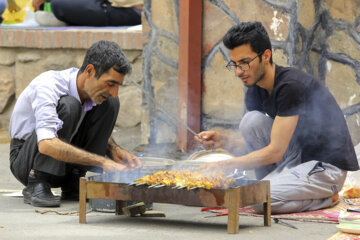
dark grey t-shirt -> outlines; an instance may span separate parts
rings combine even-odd
[[[245,98],[245,103],[248,110],[256,110],[266,112],[270,117],[275,118],[275,116],[288,116],[299,115],[299,121],[294,134],[302,149],[302,162],[306,162],[312,160],[317,160],[331,164],[341,169],[354,171],[359,169],[355,152],[343,113],[328,89],[312,76],[295,68],[276,66],[274,89],[270,97],[266,90],[256,85],[248,88]]]

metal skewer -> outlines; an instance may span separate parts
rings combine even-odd
[[[190,188],[190,190],[196,190],[194,189],[204,188],[206,186],[202,185],[200,186],[198,186]]]
[[[137,186],[140,186],[147,185],[147,183],[142,183],[138,184],[134,184]]]
[[[340,197],[344,202],[346,204],[350,206],[352,206],[357,205],[350,200],[342,197]]]
[[[141,86],[133,79],[130,80],[150,99],[161,111],[162,111],[174,122],[181,124],[184,127],[191,133],[203,141],[205,141],[205,140],[181,120],[176,117],[173,116],[169,111],[159,104],[157,102],[148,92],[144,90],[142,86]],[[202,148],[204,147],[201,144]]]
[[[233,179],[237,180],[241,179],[245,177],[244,175],[236,177]]]
[[[282,220],[278,218],[274,218],[274,222],[282,225],[285,226],[295,229],[299,229],[297,227],[293,225],[283,221],[284,220]]]

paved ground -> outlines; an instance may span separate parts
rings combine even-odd
[[[53,213],[42,214],[35,212],[36,209],[43,210],[49,209],[32,207],[23,203],[23,199],[19,198],[6,196],[6,190],[22,190],[23,186],[10,174],[8,157],[9,151],[9,143],[0,143],[0,240],[13,239],[49,239],[53,240],[58,239],[104,239],[169,239],[173,240],[178,239],[260,239],[268,240],[273,239],[283,240],[288,239],[294,240],[299,239],[327,239],[338,232],[335,224],[311,223],[288,221],[299,228],[297,230],[288,227],[273,223],[271,227],[264,227],[262,218],[240,216],[240,227],[238,236],[227,234],[226,229],[227,217],[220,217],[204,218],[209,213],[201,213],[200,208],[166,204],[154,204],[154,209],[165,211],[166,218],[131,218],[123,216],[116,216],[112,213],[92,212],[87,213],[87,224],[78,224],[78,215],[57,215]],[[78,202],[64,202],[61,207],[52,210],[68,213],[78,210]]]

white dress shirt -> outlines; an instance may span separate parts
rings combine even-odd
[[[35,129],[37,136],[37,143],[44,139],[51,139],[58,136],[56,132],[62,128],[63,122],[58,117],[56,109],[60,97],[65,96],[74,96],[80,103],[81,101],[78,93],[76,80],[79,69],[75,68],[72,68],[61,71],[48,71],[41,74],[30,82],[20,95],[16,103],[11,117],[9,130],[11,138],[26,140],[32,133]],[[92,107],[92,102],[90,101],[85,101],[80,122],[77,124],[79,125],[84,116],[86,111],[89,111]]]

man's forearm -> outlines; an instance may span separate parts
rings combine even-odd
[[[221,168],[228,169],[234,169],[236,168],[245,170],[252,169],[263,166],[275,163],[281,160],[283,153],[280,152],[270,146],[267,146],[263,148],[252,152],[243,156],[237,157],[227,160],[221,161],[220,164],[222,165]]]
[[[240,132],[240,131],[229,130],[227,129],[221,131],[221,135],[223,144],[223,148],[233,154],[237,156],[243,155],[247,153],[247,147],[243,138]]]
[[[116,148],[120,148],[122,151],[122,148],[118,145],[116,143],[112,137],[110,136],[109,140],[108,141],[106,152],[106,155],[110,157],[112,157],[112,153]]]
[[[48,140],[42,140],[39,144],[39,151],[42,153],[60,161],[72,163],[89,166],[97,166],[102,167],[105,161],[106,161],[105,157],[91,153],[75,147],[65,142],[64,142],[57,138],[55,138]]]

